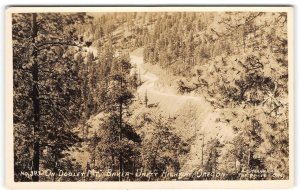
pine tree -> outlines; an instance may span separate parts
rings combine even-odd
[[[134,98],[132,91],[133,88],[130,87],[130,78],[131,80],[130,74],[131,66],[127,58],[121,57],[113,62],[113,67],[112,73],[110,77],[111,78],[109,86],[108,97],[109,97],[108,102],[107,109],[103,111],[108,115],[104,120],[104,123],[101,124],[100,129],[105,136],[101,137],[101,149],[100,146],[98,150],[99,155],[105,156],[111,159],[108,159],[108,163],[104,164],[104,167],[113,169],[117,169],[120,173],[118,177],[119,182],[123,180],[122,175],[122,171],[123,173],[125,168],[127,172],[133,169],[133,157],[135,153],[135,148],[141,140],[139,136],[135,131],[133,127],[128,121],[128,117],[131,115],[129,107],[132,102],[133,102]]]
[[[151,171],[156,171],[161,175],[163,171],[173,172],[175,173],[180,171],[181,166],[179,160],[181,156],[185,156],[189,150],[189,145],[172,131],[172,119],[166,119],[161,115],[158,117],[151,117],[147,119],[153,127],[153,131],[143,140],[142,145],[142,152],[141,152],[143,160],[143,166],[147,169]]]
[[[14,67],[14,125],[16,129],[18,125],[26,126],[27,130],[33,137],[28,144],[24,144],[24,148],[29,149],[32,153],[31,157],[32,161],[31,167],[25,169],[37,172],[43,167],[48,167],[49,162],[45,160],[49,155],[53,164],[63,157],[63,152],[80,140],[73,130],[73,126],[76,126],[79,117],[80,105],[80,79],[79,70],[74,68],[81,67],[76,63],[72,54],[84,45],[85,41],[77,41],[77,35],[75,27],[75,22],[85,22],[86,18],[85,14],[33,13],[30,14],[13,14],[13,55],[14,59],[13,63]],[[32,181],[39,181],[40,179],[38,175],[32,175]],[[15,155],[17,160],[22,160],[21,155]],[[16,164],[21,164],[16,161],[15,164],[15,169],[20,168]],[[24,105],[28,108],[24,113]],[[15,174],[21,171],[15,170]],[[30,134],[19,134],[25,136]],[[15,180],[19,180],[18,175]]]
[[[148,107],[148,99],[149,101],[147,93],[147,89],[146,88],[144,99],[145,107]]]

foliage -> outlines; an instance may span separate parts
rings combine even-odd
[[[79,71],[83,64],[74,60],[73,53],[80,52],[85,43],[82,39],[78,39],[78,35],[75,25],[82,23],[87,19],[85,14],[33,13],[31,14],[13,14],[12,22],[13,46],[14,112],[15,151],[23,151],[28,150],[29,155],[16,153],[17,156],[29,156],[26,158],[15,158],[15,173],[20,173],[19,168],[26,171],[36,171],[40,168],[49,169],[47,165],[49,160],[54,163],[58,162],[64,156],[64,151],[68,149],[81,140],[73,130],[80,118],[81,106],[81,92],[80,87],[82,79]],[[18,139],[26,139],[31,136],[31,140],[18,143]],[[15,176],[16,181],[23,180],[21,176]],[[33,176],[34,181],[39,180],[38,176]],[[48,160],[43,159],[44,155]],[[21,125],[25,129],[20,129]],[[28,159],[33,159],[29,163]]]

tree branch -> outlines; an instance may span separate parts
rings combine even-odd
[[[68,42],[43,42],[39,44],[37,44],[37,48],[39,48],[39,50],[45,49],[44,45],[45,46],[49,45],[54,46],[73,46],[81,48],[84,46],[79,44]]]

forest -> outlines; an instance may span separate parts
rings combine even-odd
[[[13,13],[12,20],[13,65],[13,122],[14,146],[14,178],[15,182],[62,181],[160,181],[183,180],[284,180],[289,179],[289,142],[288,61],[287,12],[125,12],[103,13],[52,13]]]

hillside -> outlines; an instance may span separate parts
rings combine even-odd
[[[284,26],[285,22],[283,13],[270,17],[272,13],[243,13],[239,14],[231,13],[221,14],[199,15],[195,14],[187,15],[175,14],[161,15],[153,13],[145,17],[136,14],[133,19],[137,24],[129,26],[132,20],[123,20],[121,15],[117,19],[118,26],[112,23],[112,28],[115,27],[111,41],[112,45],[120,55],[127,54],[133,67],[130,74],[135,74],[140,83],[135,94],[136,101],[132,106],[131,122],[136,123],[134,119],[149,114],[151,118],[164,118],[171,122],[173,133],[189,144],[189,153],[180,162],[182,172],[193,172],[203,168],[203,164],[208,164],[212,159],[209,151],[217,151],[214,162],[218,162],[217,170],[221,171],[233,163],[236,171],[245,169],[246,162],[250,163],[248,158],[238,158],[231,160],[236,155],[231,152],[237,150],[231,145],[249,138],[250,145],[244,145],[250,147],[251,151],[242,153],[254,160],[265,160],[262,164],[250,167],[265,167],[268,162],[268,155],[273,142],[263,142],[258,139],[268,137],[269,129],[259,129],[260,133],[248,133],[248,125],[253,126],[256,131],[255,126],[270,125],[263,117],[267,117],[271,121],[284,113],[287,98],[279,90],[285,92],[284,85],[287,71],[284,66],[286,62],[286,48],[284,43],[286,32]],[[147,139],[152,133],[148,126],[136,130]],[[277,172],[281,172],[284,166],[278,166]],[[179,33],[189,28],[188,33]],[[231,20],[234,16],[238,20]],[[210,150],[210,146],[216,146]],[[275,34],[273,28],[277,29]],[[279,140],[284,143],[284,139]]]
[[[15,151],[15,172],[49,169],[54,172],[54,176],[31,177],[19,175],[15,176],[16,181],[144,181],[171,180],[274,180],[289,179],[288,64],[287,13],[283,12],[119,12],[121,13],[35,14],[18,14],[14,16],[13,32],[14,50],[14,113]],[[58,176],[59,171],[79,171],[87,174],[80,176]],[[48,27],[41,27],[49,20]],[[97,175],[87,172],[98,171]],[[180,172],[188,175],[179,176]],[[140,177],[137,173],[146,174]],[[34,28],[37,32],[29,32]]]

